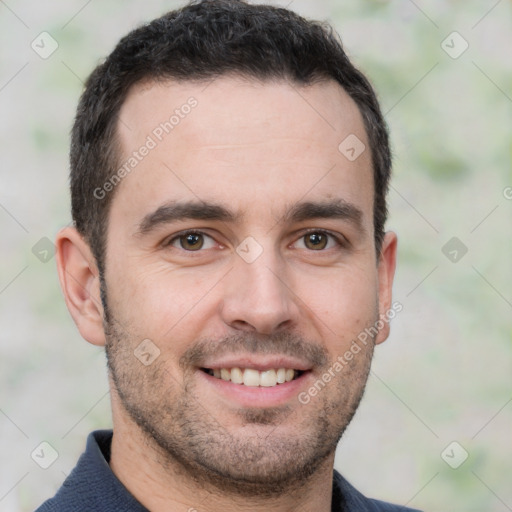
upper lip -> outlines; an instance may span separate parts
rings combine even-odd
[[[200,368],[215,369],[220,369],[224,368],[228,369],[236,367],[254,369],[260,371],[283,368],[304,371],[310,370],[312,366],[304,361],[299,359],[288,356],[270,355],[265,355],[257,356],[252,354],[250,355],[229,355],[216,359],[211,358],[204,361]]]

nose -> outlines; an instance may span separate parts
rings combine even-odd
[[[268,335],[279,330],[290,329],[296,324],[299,317],[298,299],[293,292],[293,285],[287,275],[284,262],[267,249],[254,261],[249,263],[237,257],[234,267],[227,277],[221,309],[222,320],[227,325],[236,330],[250,331]]]

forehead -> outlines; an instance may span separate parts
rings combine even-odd
[[[159,139],[159,126],[169,121],[172,127],[173,136],[178,134],[192,143],[207,144],[221,141],[229,143],[233,138],[253,144],[262,134],[266,142],[273,137],[282,138],[287,135],[308,140],[323,138],[326,144],[338,145],[340,136],[358,132],[362,139],[366,137],[361,115],[355,103],[336,81],[329,80],[306,86],[295,84],[285,81],[270,81],[262,82],[237,76],[224,76],[211,81],[180,81],[146,82],[133,86],[121,108],[118,130],[123,147],[129,150],[136,141],[153,132]]]
[[[164,82],[139,84],[131,90],[120,111],[118,129],[121,151],[120,167],[132,159],[133,168],[126,166],[125,176],[119,185],[112,210],[120,209],[125,214],[137,212],[140,216],[170,200],[191,199],[229,203],[232,210],[246,210],[250,207],[263,213],[281,214],[280,208],[291,205],[306,196],[310,199],[339,197],[357,204],[364,211],[373,208],[373,183],[370,152],[362,117],[356,104],[336,82],[328,81],[305,87],[283,81],[261,82],[235,77],[222,77],[210,82]],[[345,141],[367,148],[355,161],[347,158]]]

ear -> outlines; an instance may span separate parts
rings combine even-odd
[[[66,227],[59,231],[56,238],[56,255],[59,279],[67,307],[82,337],[92,344],[100,346],[105,345],[105,336],[103,326],[103,308],[101,303],[99,274],[95,259],[87,243],[74,227]]]
[[[383,321],[384,325],[376,337],[375,341],[376,345],[383,342],[388,338],[390,330],[389,321],[389,312],[391,308],[392,300],[392,288],[394,277],[396,264],[397,242],[397,235],[393,232],[387,232],[384,237],[381,250],[378,266],[379,294],[379,319]]]

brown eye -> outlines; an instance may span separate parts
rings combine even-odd
[[[305,246],[309,249],[316,250],[320,250],[324,249],[327,245],[328,241],[328,234],[318,232],[308,233],[308,234],[304,236],[304,240]]]
[[[183,249],[187,250],[194,251],[198,250],[202,248],[204,244],[204,239],[202,234],[198,233],[189,233],[179,237],[180,245]]]
[[[163,242],[163,248],[168,247],[187,252],[203,252],[208,249],[221,248],[211,236],[201,231],[189,230],[176,234],[171,238]]]

